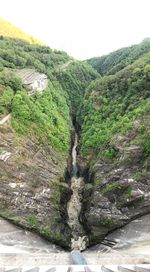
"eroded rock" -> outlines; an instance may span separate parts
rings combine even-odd
[[[141,147],[136,145],[127,145],[127,137],[118,137],[118,143],[116,140],[116,147],[119,151],[118,156],[115,160],[108,160],[101,157],[89,170],[89,183],[92,187],[88,185],[85,188],[83,199],[84,199],[82,214],[82,221],[89,236],[90,244],[96,244],[104,239],[107,233],[126,224],[135,218],[150,212],[150,186],[149,179],[150,181],[149,171],[150,165],[148,160],[144,158]]]
[[[55,153],[47,143],[39,143],[33,135],[30,139],[25,137],[18,137],[10,126],[6,126],[0,129],[0,150],[9,150],[9,160],[8,157],[8,152],[2,153],[0,161],[0,180],[1,184],[0,189],[0,215],[14,222],[19,225],[37,232],[51,241],[63,246],[68,247],[70,236],[70,230],[65,221],[65,217],[62,213],[61,207],[63,206],[61,203],[67,199],[61,199],[62,195],[61,192],[66,190],[65,186],[61,186],[64,181],[60,181],[60,177],[63,177],[66,165],[66,161],[60,157],[57,153]]]

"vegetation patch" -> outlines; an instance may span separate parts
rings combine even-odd
[[[28,215],[26,218],[27,223],[32,229],[37,230],[39,227],[39,223],[37,217],[34,215]]]
[[[118,183],[112,183],[114,184],[110,184],[106,185],[106,186],[103,190],[103,194],[105,194],[113,191],[120,190],[122,189],[122,185]]]
[[[116,221],[114,219],[108,218],[103,218],[102,220],[101,218],[100,224],[104,226],[111,227],[115,225]]]
[[[143,183],[148,180],[150,180],[150,172],[144,169],[144,170],[136,172],[133,176],[133,177],[137,182],[140,181],[138,182],[143,182]]]

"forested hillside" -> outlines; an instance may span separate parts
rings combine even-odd
[[[112,75],[105,76],[92,82],[86,90],[81,109],[78,116],[82,128],[80,144],[80,149],[81,161],[86,160],[89,165],[89,172],[88,181],[89,183],[85,189],[85,198],[89,197],[89,201],[83,205],[83,214],[85,225],[92,243],[95,243],[103,238],[107,232],[119,226],[123,225],[133,218],[145,213],[150,212],[149,198],[150,192],[150,51],[139,57],[136,61],[133,62],[133,57],[130,66],[129,58],[124,59],[124,65],[127,63],[126,67]],[[112,64],[106,68],[108,73],[112,72],[113,67]],[[114,64],[119,60],[115,57]],[[113,68],[116,68],[116,63]]]
[[[120,49],[109,54],[101,57],[97,57],[87,60],[87,64],[88,63],[94,68],[102,75],[109,74],[114,74],[118,71],[122,69],[126,66],[133,63],[133,62],[146,53],[150,51],[150,39],[148,38],[144,40],[143,41],[143,42],[137,45],[135,45],[128,47]]]
[[[67,69],[60,71],[59,70],[56,74],[57,80],[60,82],[63,87],[67,92],[69,97],[71,109],[71,112],[76,115],[76,114],[79,110],[82,103],[86,87],[88,86],[90,82],[97,78],[100,78],[100,76],[95,70],[83,63],[78,61],[75,61],[70,64]]]
[[[64,177],[67,170],[67,163],[71,146],[72,116],[72,105],[75,103],[73,99],[74,95],[78,102],[83,95],[85,87],[94,79],[99,75],[91,67],[80,62],[75,61],[64,52],[53,50],[48,47],[35,44],[30,44],[22,40],[7,38],[1,36],[0,41],[0,121],[8,114],[11,114],[11,120],[7,123],[0,126],[0,169],[1,175],[0,180],[4,182],[1,188],[2,197],[0,201],[0,215],[11,220],[17,224],[36,231],[50,240],[69,248],[71,232],[66,223],[64,207],[67,200],[66,193],[69,198],[69,188],[65,181]],[[43,93],[35,92],[34,96],[29,96],[26,87],[17,75],[17,71],[25,68],[42,73],[48,77],[48,86]],[[20,195],[16,200],[16,194]]]
[[[137,119],[139,123],[137,132],[134,136],[138,138],[146,155],[150,153],[150,147],[148,143],[148,132],[146,129],[148,121],[150,106],[150,53],[149,52],[131,65],[122,70],[114,75],[107,76],[92,82],[86,90],[83,102],[82,114],[81,119],[83,119],[82,130],[82,150],[83,154],[91,153],[92,149],[103,152],[105,155],[111,158],[116,155],[116,150],[112,150],[113,142],[113,135],[118,133],[127,134],[132,130]],[[137,136],[141,134],[141,139]]]
[[[66,101],[65,96],[66,95],[62,89],[61,85],[57,82],[53,73],[54,69],[60,64],[68,61],[69,57],[66,53],[54,51],[47,47],[35,45],[30,45],[22,41],[17,40],[13,40],[6,38],[8,39],[1,39],[0,44],[0,57],[1,63],[0,82],[1,86],[0,97],[0,113],[2,117],[9,112],[12,112],[13,116],[12,122],[15,129],[20,133],[24,133],[31,132],[33,125],[34,127],[34,132],[40,137],[47,137],[50,144],[58,149],[68,149],[70,136],[69,135],[70,123],[69,108]],[[22,69],[24,68],[31,68],[41,72],[46,73],[50,81],[47,89],[42,97],[38,94],[33,97],[29,97],[22,84],[21,79],[17,78],[15,71],[15,69]]]

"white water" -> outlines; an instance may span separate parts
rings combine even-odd
[[[74,147],[73,145],[72,154],[72,167],[73,171],[72,172],[72,176],[75,176],[76,178],[77,172],[77,149],[76,151],[78,143],[78,138],[77,134],[75,134]]]
[[[79,177],[78,179],[77,174],[78,170],[77,165],[77,152],[78,138],[77,134],[75,134],[75,138],[74,145],[72,151],[72,166],[73,172],[72,170],[71,188],[73,192],[73,193],[70,200],[67,205],[68,217],[69,217],[68,222],[69,225],[72,230],[72,235],[73,237],[71,241],[71,246],[72,250],[76,249],[81,251],[87,248],[86,247],[86,246],[88,239],[85,234],[85,232],[82,226],[79,221],[79,217],[81,210],[82,193],[84,186],[84,182],[83,178]]]

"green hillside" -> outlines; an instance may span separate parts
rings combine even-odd
[[[41,42],[25,33],[23,31],[16,27],[12,24],[8,22],[1,18],[0,19],[0,36],[10,37],[16,39],[20,39],[25,41],[31,44],[37,43],[35,44],[41,44],[42,46],[42,42]]]
[[[136,61],[128,57],[122,62],[124,67],[120,66],[120,71],[116,72],[119,68],[118,58],[116,57],[113,64],[108,65],[103,72],[112,73],[113,69],[116,73],[113,75],[105,75],[100,79],[93,81],[88,87],[85,92],[80,112],[78,114],[78,119],[82,129],[80,137],[80,161],[86,162],[86,171],[87,183],[83,197],[84,201],[82,213],[84,226],[88,233],[91,244],[96,244],[102,240],[108,232],[127,223],[136,217],[150,212],[150,205],[145,203],[150,200],[147,195],[150,191],[150,49],[146,48],[147,53],[136,55]],[[149,41],[145,42],[148,46]]]
[[[120,49],[109,54],[101,57],[97,57],[87,60],[87,64],[88,63],[94,68],[102,75],[109,74],[114,74],[118,71],[122,69],[126,66],[133,63],[133,62],[146,53],[150,51],[150,39],[148,38],[144,40],[143,39],[142,43],[128,47]]]
[[[88,85],[92,81],[96,78],[100,78],[100,76],[97,71],[92,68],[88,65],[84,63],[79,61],[76,61],[71,63],[67,69],[63,71],[63,70],[56,73],[57,80],[60,82],[63,87],[67,92],[68,93],[71,105],[71,112],[75,114],[79,111],[81,105],[84,97],[85,90]]]
[[[124,135],[128,135],[129,139],[128,143],[130,146],[130,141],[141,145],[146,157],[146,155],[150,154],[150,147],[148,141],[150,136],[146,120],[148,120],[150,112],[150,51],[131,65],[130,65],[115,74],[116,75],[105,76],[99,80],[93,81],[87,89],[84,97],[82,111],[82,143],[81,145],[83,154],[91,153],[95,154],[95,151],[99,152],[108,158],[112,158],[117,155],[116,151],[113,147],[113,136],[119,133]],[[130,132],[131,134],[137,119],[139,126],[135,135],[130,138]]]
[[[0,120],[11,112],[11,122],[4,125],[0,125],[0,155],[10,150],[10,154],[13,154],[7,162],[0,161],[0,182],[2,182],[1,190],[5,189],[6,194],[2,192],[2,197],[0,200],[0,215],[26,228],[30,229],[39,233],[50,241],[68,248],[71,238],[71,232],[66,222],[66,202],[69,196],[69,184],[66,183],[65,176],[69,176],[71,172],[71,165],[67,164],[70,159],[71,137],[73,128],[72,123],[73,106],[78,104],[74,100],[81,102],[85,88],[91,81],[99,76],[97,72],[89,66],[78,61],[75,61],[64,52],[53,50],[48,47],[35,44],[30,44],[25,41],[1,36],[0,39]],[[48,78],[48,86],[43,94],[36,92],[33,96],[29,96],[26,89],[21,80],[17,75],[16,71],[24,68],[46,74]],[[9,185],[10,181],[17,184],[16,190],[19,196],[16,201],[16,197]],[[23,189],[19,187],[22,183]]]
[[[82,95],[81,89],[83,90],[88,84],[91,81],[99,75],[90,67],[80,62],[71,63],[69,68],[65,71],[61,71],[61,65],[62,65],[72,59],[64,52],[53,50],[46,46],[32,45],[20,40],[15,40],[7,38],[1,38],[0,41],[0,113],[1,117],[6,115],[7,113],[12,112],[13,116],[12,123],[14,128],[20,133],[31,133],[32,129],[37,133],[39,137],[48,137],[48,142],[54,147],[58,149],[69,149],[71,120],[70,109],[70,97],[73,96],[72,92],[68,88],[68,84],[72,84],[74,92],[76,87],[77,94],[76,99]],[[34,97],[29,97],[26,92],[20,79],[16,77],[15,69],[22,69],[25,68],[30,68],[46,74],[49,80],[49,84],[47,89],[42,97],[38,94]]]

